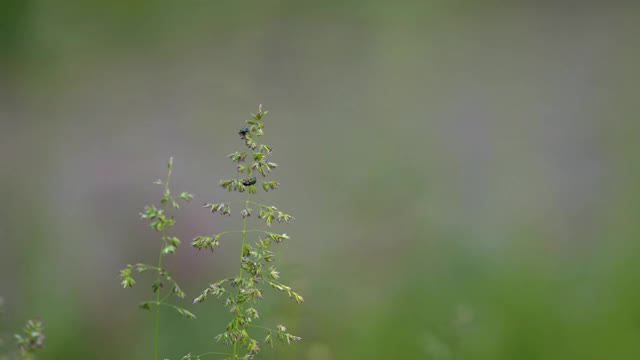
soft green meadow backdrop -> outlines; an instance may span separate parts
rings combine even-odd
[[[159,199],[162,190],[151,182],[164,175],[167,158],[174,156],[174,190],[193,192],[197,199],[178,214],[177,234],[186,244],[167,260],[190,298],[210,282],[234,272],[238,249],[230,241],[214,257],[187,246],[193,236],[239,225],[210,216],[200,203],[230,199],[217,185],[218,179],[234,175],[234,167],[224,156],[242,146],[236,131],[260,102],[269,110],[265,139],[273,147],[280,189],[260,196],[296,216],[296,222],[279,228],[291,236],[278,259],[288,282],[306,297],[301,306],[269,292],[262,318],[285,324],[304,341],[272,351],[265,346],[262,359],[330,360],[339,359],[640,360],[640,123],[638,116],[640,9],[624,2],[458,1],[435,0],[416,2],[359,1],[71,0],[3,0],[0,4],[0,292],[5,306],[0,328],[4,341],[0,354],[12,351],[12,335],[30,317],[46,321],[47,344],[37,360],[110,359],[151,359],[153,315],[135,307],[152,293],[146,285],[123,291],[117,272],[128,263],[155,259],[159,241],[139,215],[144,205]],[[195,306],[183,303],[200,318],[194,322],[165,311],[161,326],[161,355],[174,360],[189,352],[220,351],[213,339],[230,317],[214,300]]]

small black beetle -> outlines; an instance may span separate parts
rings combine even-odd
[[[257,180],[256,177],[252,177],[252,178],[243,179],[242,182],[243,185],[248,186],[256,184]]]

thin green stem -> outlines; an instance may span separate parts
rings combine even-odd
[[[156,306],[155,313],[154,336],[154,360],[158,360],[159,336],[160,305],[161,303],[161,288],[157,286],[156,291]],[[161,238],[162,242],[158,259],[158,274],[156,280],[157,285],[162,279],[161,272],[163,261],[163,249],[165,245],[165,231],[163,227],[161,234]],[[165,182],[165,196],[169,193],[169,189],[172,172],[172,168],[173,158],[170,158],[169,162],[167,178]]]
[[[267,330],[273,332],[278,332],[275,330],[267,327],[251,324],[248,325],[251,327],[253,327],[262,329]]]
[[[241,253],[241,264],[240,268],[239,277],[241,279],[243,278],[243,274],[242,259],[244,255],[243,251],[245,246],[247,229],[246,230],[247,221],[247,217],[244,217],[243,222],[242,232]],[[237,359],[238,351],[238,342],[235,340],[234,345],[233,360]],[[251,193],[247,192],[247,196],[245,202],[245,207],[248,207],[250,202],[250,197]],[[237,292],[237,296],[239,296],[240,290],[240,285]],[[237,327],[238,321],[237,314],[235,321]],[[242,309],[240,307],[239,312],[242,312]]]
[[[195,356],[195,358],[204,357],[204,356],[213,355],[233,355],[229,353],[217,352],[207,352]],[[183,360],[187,358],[185,357],[181,358],[183,359]],[[228,359],[230,358],[225,358]]]
[[[233,230],[231,231],[226,231],[215,234],[213,235],[218,235],[220,236],[228,234],[237,233],[242,233],[257,232],[266,234],[270,234],[273,233],[265,230]],[[246,217],[245,220],[246,222]]]
[[[224,203],[231,204],[238,204],[243,203],[248,204],[252,204],[263,207],[270,207],[270,206],[265,204],[253,201],[249,201],[248,203],[245,201],[228,201]]]
[[[172,295],[172,292],[170,292],[164,296],[160,301],[160,304],[163,304],[165,301],[166,300]]]
[[[155,314],[154,337],[154,360],[158,360],[159,329],[160,307],[161,302],[160,301],[161,292],[159,286],[156,290],[156,305]],[[162,268],[163,256],[162,251],[164,244],[161,248],[160,254],[158,260],[158,268],[160,269]],[[156,282],[161,282],[161,273],[159,270],[157,275]],[[164,239],[164,229],[162,233]]]

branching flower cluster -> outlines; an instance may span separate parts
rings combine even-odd
[[[158,342],[160,307],[165,306],[173,309],[182,316],[195,319],[195,315],[188,310],[170,303],[166,300],[173,294],[179,298],[184,298],[185,294],[163,264],[165,255],[174,254],[181,242],[177,237],[168,234],[168,230],[175,225],[175,218],[166,214],[169,208],[177,209],[181,207],[180,202],[189,202],[194,196],[184,191],[176,197],[172,194],[170,186],[173,164],[172,157],[168,163],[168,173],[165,181],[158,180],[154,183],[165,187],[159,206],[153,205],[146,206],[141,214],[142,219],[148,220],[151,228],[160,234],[161,246],[156,266],[142,263],[128,266],[120,272],[121,285],[126,289],[134,286],[136,282],[133,276],[134,272],[140,273],[151,271],[156,273],[156,277],[151,286],[156,299],[140,302],[140,308],[149,310],[155,305],[154,360],[158,360]],[[168,290],[163,291],[166,284]]]
[[[234,277],[221,279],[209,285],[193,300],[193,304],[204,302],[209,297],[219,298],[232,316],[223,332],[216,336],[216,340],[233,348],[232,352],[209,352],[198,355],[187,354],[181,360],[198,359],[211,355],[225,355],[225,360],[254,359],[259,352],[261,343],[273,345],[275,341],[289,344],[302,338],[289,333],[284,325],[269,327],[256,324],[260,316],[256,305],[264,296],[265,290],[271,288],[286,295],[297,303],[302,303],[304,298],[280,280],[280,273],[273,264],[275,260],[273,246],[289,239],[288,234],[270,231],[274,222],[285,223],[292,221],[293,217],[274,206],[256,202],[250,195],[256,194],[260,188],[265,192],[276,190],[279,184],[266,178],[279,166],[269,160],[273,148],[260,142],[264,132],[263,118],[268,113],[260,108],[239,132],[240,137],[247,149],[232,153],[228,157],[235,165],[235,170],[242,175],[237,178],[220,180],[221,187],[230,192],[247,193],[244,201],[213,203],[205,203],[204,207],[213,215],[232,216],[232,203],[242,203],[239,213],[243,220],[243,228],[194,237],[191,245],[199,250],[215,251],[221,244],[235,237],[240,239],[239,273]],[[149,226],[160,234],[161,245],[157,265],[140,263],[128,266],[120,272],[121,285],[126,289],[135,286],[134,273],[155,272],[156,278],[151,286],[156,299],[141,302],[140,307],[147,309],[155,308],[154,360],[158,360],[159,309],[163,305],[172,308],[184,317],[195,318],[194,313],[166,301],[173,295],[184,299],[185,294],[164,266],[164,256],[175,253],[181,241],[168,233],[175,224],[175,218],[167,214],[169,209],[178,210],[183,202],[189,202],[194,196],[185,192],[173,197],[170,187],[173,162],[170,158],[168,165],[168,175],[165,181],[159,180],[155,183],[164,186],[164,193],[159,205],[147,205],[140,217],[150,222]],[[250,230],[247,225],[250,218],[258,219],[263,226]]]
[[[45,339],[44,330],[44,326],[42,322],[38,320],[29,320],[23,329],[23,333],[14,335],[22,356],[26,359],[30,359],[32,353],[41,348],[44,347]]]
[[[38,320],[28,320],[21,333],[14,334],[14,338],[19,352],[15,353],[13,352],[3,355],[5,343],[4,338],[0,337],[0,360],[30,360],[35,359],[34,353],[40,349],[44,348],[45,344],[44,326],[42,321]],[[4,298],[0,296],[0,325],[4,323],[4,317],[5,313],[4,308]]]
[[[279,272],[272,264],[276,258],[272,246],[290,238],[287,234],[268,231],[274,222],[285,223],[294,220],[292,216],[281,211],[274,206],[263,204],[251,200],[251,195],[257,193],[259,187],[266,192],[277,189],[279,183],[266,179],[273,169],[278,168],[277,164],[269,160],[273,148],[259,142],[264,132],[263,118],[267,113],[260,106],[257,113],[252,115],[252,119],[247,121],[247,127],[240,128],[239,135],[248,150],[231,153],[228,157],[236,166],[236,171],[243,175],[239,178],[221,180],[219,185],[226,190],[247,194],[239,213],[243,219],[242,229],[237,231],[226,231],[211,235],[195,237],[191,245],[200,250],[205,249],[213,252],[220,245],[221,241],[233,235],[239,235],[241,241],[239,272],[237,276],[223,279],[211,284],[194,299],[193,303],[200,303],[212,296],[222,299],[223,304],[233,316],[222,333],[217,336],[216,340],[233,347],[232,360],[245,359],[253,359],[260,351],[260,343],[254,334],[261,331],[263,342],[272,346],[275,340],[285,343],[302,340],[300,337],[288,333],[285,326],[281,325],[271,328],[255,325],[259,315],[256,305],[259,300],[263,299],[265,288],[272,288],[284,294],[298,303],[303,302],[303,298],[289,286],[281,282]],[[203,206],[213,214],[231,216],[231,203],[207,203]],[[254,216],[256,211],[258,219],[266,225],[266,229],[249,229],[246,221]],[[262,178],[261,185],[256,187],[258,174]],[[254,234],[255,239],[253,243],[248,239]],[[190,359],[190,355],[183,359]]]

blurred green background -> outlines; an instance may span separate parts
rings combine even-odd
[[[639,7],[622,2],[458,1],[437,0],[416,2],[357,1],[69,0],[3,0],[0,6],[0,295],[5,301],[0,330],[6,341],[0,353],[12,351],[11,335],[30,317],[46,321],[47,345],[37,359],[151,359],[152,315],[135,307],[152,293],[143,279],[134,290],[121,290],[117,271],[128,263],[154,261],[159,241],[137,214],[162,195],[152,181],[164,176],[166,160],[173,155],[175,191],[193,191],[197,200],[178,214],[177,235],[187,241],[197,235],[238,225],[212,217],[198,204],[231,199],[216,182],[235,173],[225,155],[242,147],[236,131],[260,102],[269,110],[265,141],[273,146],[280,189],[261,198],[295,215],[295,223],[280,228],[293,238],[280,248],[279,266],[286,280],[306,297],[300,307],[271,292],[261,316],[267,324],[283,323],[304,342],[263,352],[263,359],[424,359],[447,360],[474,359],[640,359],[640,123],[638,119]],[[190,308],[200,317],[194,322],[163,312],[160,353],[168,358],[223,349],[213,341],[229,317],[218,303],[211,301]],[[168,261],[190,298],[212,281],[233,273],[238,250],[229,245],[213,256],[184,246]]]

